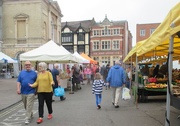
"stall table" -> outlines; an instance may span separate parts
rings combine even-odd
[[[137,95],[138,93],[138,101],[145,102],[149,101],[148,100],[148,96],[153,96],[166,95],[167,91],[167,88],[147,88],[141,85],[142,86],[138,86]]]

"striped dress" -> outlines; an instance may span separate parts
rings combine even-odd
[[[103,86],[107,86],[106,85],[103,80],[94,80],[92,87],[92,93],[95,94],[101,94],[103,90]]]

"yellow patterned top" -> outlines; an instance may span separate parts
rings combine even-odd
[[[37,87],[37,91],[38,93],[43,92],[52,92],[52,90],[53,92],[52,87],[53,82],[54,84],[52,74],[48,71],[44,72],[46,73],[39,73],[36,81],[33,85],[32,83],[32,87],[35,87],[33,88]]]

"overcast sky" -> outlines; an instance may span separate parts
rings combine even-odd
[[[95,21],[98,22],[103,21],[105,17],[107,14],[107,18],[111,21],[127,20],[129,25],[129,29],[131,32],[133,36],[133,46],[135,45],[136,41],[136,24],[151,23],[160,23],[163,21],[170,10],[172,8],[180,1],[178,0],[55,0],[57,1],[59,5],[63,15],[62,20],[62,22],[71,21],[90,20],[94,17]]]

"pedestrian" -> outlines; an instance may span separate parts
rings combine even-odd
[[[37,124],[39,124],[43,122],[44,108],[44,102],[46,102],[46,104],[48,111],[48,117],[46,118],[51,119],[52,119],[52,112],[53,114],[52,105],[52,98],[53,92],[52,85],[54,85],[52,74],[48,71],[47,70],[47,64],[45,62],[41,62],[38,64],[39,70],[38,76],[36,82],[32,84],[33,83],[29,83],[29,86],[34,88],[37,87],[38,103],[39,106],[38,107],[39,117],[37,121]]]
[[[129,66],[126,70],[126,86],[129,90],[131,87],[132,79],[132,75],[131,68]]]
[[[76,90],[81,89],[80,80],[80,69],[78,65],[79,64],[74,64],[73,70],[74,69],[72,73],[72,81],[73,87],[73,91],[78,91]]]
[[[90,84],[91,80],[91,77],[92,71],[90,67],[90,64],[88,64],[84,70],[84,74],[86,75],[87,83],[88,84]]]
[[[110,68],[109,64],[107,64],[104,71],[103,75],[103,79],[105,82],[106,83],[107,83],[106,79],[108,75],[108,73],[110,69]],[[110,85],[106,85],[106,91],[108,87],[109,89],[110,87]]]
[[[106,68],[104,64],[103,64],[101,68],[100,69],[100,73],[103,77],[104,71]]]
[[[144,84],[145,86],[148,82],[149,74],[149,68],[147,64],[146,64],[144,68],[143,67],[142,75],[144,80]]]
[[[91,77],[92,83],[94,81],[94,77],[96,73],[97,66],[94,64],[92,64],[91,68],[92,72]]]
[[[154,78],[158,78],[159,70],[160,65],[158,64],[157,64],[153,71],[153,76]]]
[[[80,65],[80,77],[79,75],[80,80],[80,84],[83,85],[84,85],[83,80],[84,79],[83,76],[84,76],[83,69],[82,65]]]
[[[21,71],[17,79],[17,94],[21,94],[22,99],[24,106],[24,107],[26,111],[26,117],[25,124],[29,124],[33,115],[33,112],[32,112],[35,96],[35,88],[29,87],[28,83],[34,83],[36,81],[37,77],[37,73],[31,69],[31,63],[30,61],[26,61],[25,64],[25,69]]]
[[[60,86],[61,86],[60,81],[59,72],[58,67],[59,69],[59,65],[56,63],[55,63],[53,68],[51,72],[52,74],[54,83],[53,88],[53,93],[56,87],[57,89],[59,85]],[[60,96],[60,101],[62,101],[66,99],[64,96]],[[53,98],[52,102],[56,101],[54,99]]]
[[[120,65],[120,61],[115,61],[115,65],[111,67],[108,73],[108,75],[106,79],[108,84],[110,84],[110,88],[111,87],[113,92],[112,93],[112,104],[116,107],[114,108],[119,108],[118,101],[119,103],[119,99],[122,89],[123,86],[124,88],[126,79],[124,72],[124,70]]]
[[[95,75],[94,80],[92,86],[92,93],[95,94],[96,102],[97,109],[100,109],[101,107],[102,96],[103,86],[105,86],[105,84],[103,80],[101,79],[101,75],[98,71]]]

